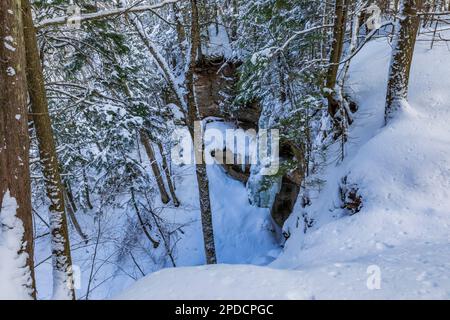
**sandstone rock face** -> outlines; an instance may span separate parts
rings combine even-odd
[[[227,164],[226,158],[237,157],[230,150],[226,148],[220,152],[220,150],[215,150],[210,153],[222,167],[227,175],[231,177],[236,180],[240,181],[244,184],[246,184],[249,178],[250,174],[251,165],[247,161],[245,165],[239,164]],[[220,154],[222,154],[222,158],[217,157]]]
[[[300,191],[300,185],[291,180],[286,174],[282,179],[281,186],[279,193],[276,195],[275,200],[271,209],[271,215],[273,219],[278,226],[282,227],[293,211],[296,202]]]
[[[199,63],[196,68],[196,78],[195,82],[196,90],[196,95],[200,116],[203,118],[212,117],[216,117],[236,122],[238,126],[245,129],[250,128],[257,129],[259,118],[261,113],[261,109],[258,103],[254,103],[243,106],[236,107],[232,106],[233,100],[235,96],[235,90],[238,79],[238,72],[239,62],[234,62],[226,61],[222,58],[216,58],[212,60],[205,59]]]
[[[238,72],[239,62],[234,62],[226,61],[222,58],[209,58],[199,62],[196,68],[195,75],[196,96],[200,117],[203,119],[211,117],[224,119],[226,121],[236,122],[236,126],[245,129],[254,129],[258,130],[258,124],[261,113],[261,107],[257,102],[241,106],[233,106],[233,100],[235,96],[236,85],[238,81]],[[274,222],[281,227],[291,214],[298,197],[303,176],[301,170],[297,169],[284,175],[281,179],[281,184],[274,192],[278,191],[267,206],[271,209],[271,214]],[[245,184],[249,180],[251,169],[250,165],[246,165],[243,169],[242,165],[225,164],[225,161],[219,162],[228,176]],[[291,159],[295,156],[290,147],[283,147],[280,152],[282,153],[280,156],[286,159]],[[222,150],[225,155],[230,150]]]

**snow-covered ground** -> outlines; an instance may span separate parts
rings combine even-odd
[[[210,182],[210,189],[217,256],[219,263],[235,264],[240,263],[256,265],[267,265],[279,255],[281,249],[272,226],[269,209],[259,208],[250,205],[244,184],[227,176],[219,165],[208,165],[207,169]],[[80,286],[76,289],[77,298],[84,299],[89,284],[90,268],[95,257],[94,280],[91,286],[94,290],[89,297],[93,299],[101,299],[113,296],[134,283],[136,278],[142,277],[131,259],[127,256],[119,262],[114,259],[117,254],[118,247],[117,243],[122,242],[127,232],[128,219],[135,219],[136,214],[133,207],[105,209],[105,216],[102,220],[102,235],[96,257],[94,255],[96,242],[95,238],[87,245],[73,233],[72,250],[75,272],[81,271]],[[177,234],[179,238],[174,251],[174,257],[177,267],[203,265],[205,260],[198,197],[198,192],[194,166],[190,165],[179,166],[173,165],[176,193],[182,205],[177,209],[170,203],[164,206],[156,195],[154,206],[161,209],[161,215],[167,223],[173,223],[183,230]],[[52,295],[52,270],[48,237],[41,237],[36,242],[37,277],[38,294],[40,299],[50,299]],[[142,253],[134,253],[134,257],[147,275],[169,265],[162,265],[156,252],[151,260],[148,253],[149,243],[139,228],[137,232],[142,238]],[[225,137],[225,130],[234,128],[232,124],[219,121],[207,124],[207,129],[214,129]],[[91,217],[80,212],[79,217],[81,226],[91,226],[93,230],[84,230],[96,235],[96,224]],[[206,141],[206,157],[212,163],[209,151],[214,150],[218,147],[223,148],[220,142],[211,138]],[[143,159],[150,173],[150,166],[142,149]]]
[[[383,118],[387,76],[391,48],[385,39],[371,41],[354,59],[351,66],[349,84],[352,96],[360,107],[350,133],[346,159],[338,164],[330,160],[337,158],[338,145],[329,149],[330,162],[320,175],[326,182],[312,200],[312,205],[305,209],[298,206],[285,227],[290,229],[291,235],[282,254],[267,267],[244,265],[222,265],[169,269],[154,273],[133,285],[116,297],[124,299],[335,299],[343,298],[350,299],[411,299],[450,299],[450,76],[450,52],[445,43],[439,43],[430,51],[428,42],[418,42],[414,59],[410,87],[410,106],[401,112],[385,127]],[[356,184],[363,199],[363,209],[351,217],[340,207],[339,184],[346,175],[349,183]],[[216,171],[209,170],[213,196],[220,192],[222,200],[212,199],[215,224],[230,210],[217,210],[235,200],[229,198],[231,181],[218,185],[214,183]],[[304,209],[315,222],[305,235],[301,225],[296,229],[297,217],[301,217]],[[239,218],[246,219],[240,208],[240,202],[244,203],[244,196],[236,195],[238,201],[231,206],[231,214],[239,214]],[[233,252],[237,255],[241,254],[238,241]],[[232,231],[218,229],[217,235]]]

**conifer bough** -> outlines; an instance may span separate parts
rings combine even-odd
[[[166,0],[157,4],[149,5],[133,6],[100,11],[92,13],[82,14],[78,17],[77,16],[77,21],[81,22],[86,21],[102,19],[114,16],[117,16],[128,13],[136,13],[146,11],[150,11],[161,8],[169,4],[173,4],[185,0]],[[68,23],[70,19],[73,19],[73,16],[66,15],[68,16],[62,16],[49,19],[43,19],[40,23],[36,24],[36,28],[40,29],[51,26],[63,25]]]

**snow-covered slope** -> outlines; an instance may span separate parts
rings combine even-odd
[[[292,234],[279,258],[267,267],[221,265],[163,270],[139,281],[117,298],[128,299],[252,299],[389,298],[450,298],[450,76],[450,53],[445,44],[428,51],[429,42],[418,42],[413,63],[410,88],[410,106],[398,114],[388,126],[383,127],[384,106],[390,47],[385,39],[370,42],[352,61],[349,83],[353,97],[360,107],[350,133],[346,159],[341,163],[330,163],[321,174],[327,182],[312,200],[312,205],[306,209],[299,206],[287,224]],[[356,184],[363,199],[363,209],[355,215],[349,216],[340,208],[339,185],[344,176],[348,176],[348,182]],[[316,224],[304,235],[302,227],[295,229],[295,222],[302,214],[305,209]],[[329,151],[330,160],[337,151],[337,146]]]
[[[219,165],[208,165],[211,199],[218,262],[228,264],[245,263],[257,265],[266,265],[273,261],[280,253],[280,247],[276,240],[270,220],[270,213],[268,209],[254,207],[249,204],[245,184],[228,177]],[[156,196],[154,200],[154,208],[161,208],[159,214],[167,224],[174,224],[178,229],[176,246],[173,242],[173,256],[177,267],[203,265],[205,260],[195,167],[191,165],[179,166],[173,165],[177,195],[181,203],[180,207],[176,208],[170,203],[164,206]],[[110,258],[118,250],[116,242],[123,241],[124,234],[130,232],[126,227],[136,216],[133,208],[125,206],[122,208],[113,208],[107,211],[108,218],[104,220],[102,227],[107,235],[114,235],[115,238],[103,237],[96,256],[98,262],[95,267],[98,286],[90,295],[90,299],[101,299],[113,296],[135,282],[135,278],[143,277],[138,273],[134,273],[136,267],[133,261],[127,257],[117,262]],[[37,262],[45,261],[37,266],[37,278],[39,289],[39,299],[51,299],[51,263],[48,238],[40,238],[37,242]],[[76,292],[78,298],[84,299],[89,283],[89,271],[95,250],[95,241],[91,241],[89,246],[73,241],[75,249],[73,253],[74,264],[83,271],[79,280],[80,286]],[[149,246],[148,239],[142,234],[142,252],[138,251],[133,256],[147,275],[165,266],[172,266],[162,262],[158,251],[146,252]],[[233,124],[222,122],[210,122],[208,128],[223,132],[227,129],[233,129]],[[210,150],[214,150],[216,141],[212,140],[206,147],[208,156]],[[96,225],[91,222],[82,220],[84,216],[80,215],[82,225]],[[149,161],[143,157],[146,165],[150,171]],[[158,250],[164,250],[163,245]]]

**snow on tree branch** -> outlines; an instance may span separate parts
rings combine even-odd
[[[271,47],[267,48],[255,53],[252,58],[252,64],[256,64],[258,59],[261,58],[271,58],[277,53],[285,50],[289,44],[299,36],[303,35],[325,28],[330,28],[334,26],[330,24],[327,25],[322,25],[309,28],[300,31],[294,32],[294,33],[282,46],[278,47]]]
[[[360,51],[368,41],[370,41],[377,32],[382,29],[386,27],[395,24],[391,21],[388,21],[384,23],[377,28],[373,30],[368,34],[367,35],[362,42],[357,48],[341,61],[340,60],[339,65],[343,64],[351,60],[356,54],[360,52]]]
[[[107,18],[112,16],[116,16],[127,13],[135,13],[147,11],[150,11],[161,8],[167,5],[177,3],[185,0],[165,0],[157,4],[149,5],[133,6],[108,10],[104,10],[92,13],[84,14],[80,15],[77,19],[79,22],[95,20]],[[73,19],[73,16],[62,16],[49,19],[45,19],[36,24],[36,28],[40,29],[51,26],[63,25],[68,23],[69,19]]]
[[[134,15],[132,22],[141,39],[155,60],[162,74],[165,78],[176,97],[178,104],[179,110],[182,112],[186,120],[186,111],[188,108],[184,97],[184,93],[182,92],[177,80],[171,70],[167,62],[153,43],[138,18]]]

